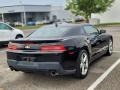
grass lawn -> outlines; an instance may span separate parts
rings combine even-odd
[[[22,26],[24,27],[20,26],[16,26],[15,28],[22,30],[30,30],[37,29],[43,26],[44,25],[37,25],[35,26]]]
[[[94,26],[101,27],[105,27],[116,26],[120,26],[120,23],[104,23],[100,24]]]

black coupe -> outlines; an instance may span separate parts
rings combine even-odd
[[[86,77],[88,73],[90,63],[96,59],[104,55],[111,55],[113,50],[113,38],[111,35],[107,34],[105,30],[99,30],[95,27],[89,24],[67,24],[63,23],[65,24],[56,24],[44,26],[41,28],[37,30],[24,39],[20,39],[11,41],[8,46],[7,57],[7,61],[10,68],[12,70],[18,71],[22,71],[26,73],[36,72],[46,72],[53,76],[60,75],[71,74],[75,74],[76,77],[82,78],[82,79]]]

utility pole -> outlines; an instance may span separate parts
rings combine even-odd
[[[4,13],[2,13],[2,22],[4,22]]]
[[[23,21],[22,24],[23,22],[25,26],[27,23],[26,17],[26,13],[24,5],[21,0],[19,0],[20,5],[24,6],[23,7],[23,14],[21,14],[23,18],[20,18],[24,20],[20,20]]]

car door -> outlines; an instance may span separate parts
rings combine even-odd
[[[105,37],[103,36],[105,35],[100,34],[98,29],[91,25],[86,25],[82,27],[84,28],[82,29],[84,29],[87,36],[90,41],[91,44],[92,54],[93,55],[97,54],[103,51],[104,47],[106,46],[106,42],[107,42]]]
[[[0,23],[0,41],[9,41],[12,34],[12,28],[6,24],[2,23]]]

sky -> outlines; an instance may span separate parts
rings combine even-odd
[[[15,5],[26,4],[39,5],[43,5],[50,4],[55,6],[59,6],[63,5],[64,6],[66,1],[64,0],[0,0],[0,6],[6,6]]]

